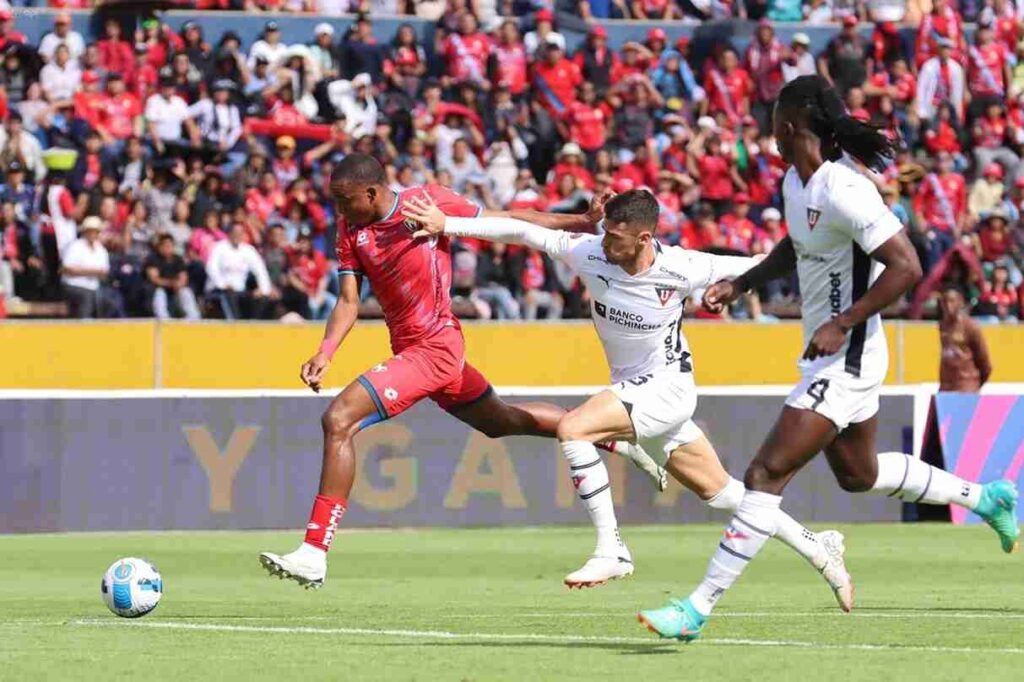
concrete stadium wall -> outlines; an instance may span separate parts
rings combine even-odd
[[[191,397],[1,398],[0,412],[0,533],[54,531],[237,529],[303,528],[319,478],[321,435],[318,417],[329,397]],[[555,441],[535,438],[488,439],[424,402],[396,419],[371,427],[357,436],[358,470],[345,527],[545,525],[586,522]],[[702,395],[697,418],[732,474],[740,476],[777,414],[781,398],[775,395]],[[900,521],[902,504],[887,498],[843,493],[836,485],[825,461],[820,457],[787,487],[786,510],[805,522]],[[645,476],[619,456],[607,457],[619,519],[624,524],[724,521],[678,485],[659,495]],[[912,395],[884,395],[880,415],[879,447],[885,450],[906,449],[913,419]],[[570,408],[582,402],[586,394],[536,395],[521,393],[514,400],[548,400]]]
[[[141,320],[101,322],[44,321],[6,322],[0,324],[0,389],[108,389],[175,388],[230,389],[258,388],[299,389],[298,368],[316,349],[323,333],[321,324],[240,323],[210,322],[193,323]],[[608,383],[608,370],[600,345],[589,321],[555,323],[464,323],[469,359],[497,386],[596,386]],[[793,384],[798,377],[796,363],[803,341],[799,323],[772,324],[688,322],[683,325],[693,353],[697,383],[705,385]],[[887,384],[929,383],[938,381],[939,341],[935,324],[892,322],[886,324],[891,360]],[[390,355],[387,331],[382,322],[360,322],[338,352],[327,378],[327,385],[339,387]],[[1024,382],[1024,325],[994,325],[984,327],[995,367],[993,382]]]

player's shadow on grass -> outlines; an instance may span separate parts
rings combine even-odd
[[[366,643],[365,646],[396,647],[465,647],[514,649],[518,648],[593,649],[616,652],[622,655],[658,655],[679,653],[683,648],[678,642],[665,642],[653,641],[649,644],[642,644],[622,642],[570,642],[560,643],[556,642],[523,640],[522,641],[442,641],[415,643],[417,642],[382,642]]]

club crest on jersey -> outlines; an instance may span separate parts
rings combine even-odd
[[[807,210],[807,220],[809,228],[812,230],[814,229],[821,215],[821,210],[808,207]]]
[[[656,286],[655,290],[662,306],[665,306],[672,296],[676,289],[669,287],[664,287]]]

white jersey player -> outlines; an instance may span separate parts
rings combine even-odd
[[[710,286],[703,299],[708,308],[729,303],[748,289],[798,269],[806,349],[800,361],[802,380],[787,399],[780,417],[745,474],[747,490],[710,563],[703,581],[689,597],[639,614],[640,621],[662,637],[689,641],[699,636],[713,608],[771,536],[780,531],[782,491],[794,474],[820,451],[824,451],[841,487],[849,492],[874,492],[910,502],[966,506],[987,521],[998,533],[1004,552],[1017,548],[1016,489],[1010,481],[995,481],[984,486],[961,479],[902,452],[875,453],[880,388],[888,368],[886,345],[879,312],[906,293],[922,273],[916,254],[895,215],[886,207],[873,184],[853,166],[848,154],[869,168],[880,167],[895,145],[884,133],[849,116],[837,92],[820,76],[804,76],[791,81],[781,91],[774,114],[774,132],[783,160],[791,165],[783,182],[783,196],[789,233],[763,261],[734,280]]]
[[[639,190],[615,196],[605,206],[605,237],[547,229],[521,221],[499,218],[470,219],[446,218],[435,206],[413,199],[404,209],[405,216],[424,225],[423,236],[445,233],[529,246],[565,263],[582,279],[590,292],[592,317],[610,367],[613,385],[562,417],[557,434],[573,473],[573,482],[598,532],[596,551],[583,567],[565,578],[568,587],[594,586],[633,573],[632,556],[619,535],[606,469],[593,444],[611,436],[637,442],[683,484],[715,508],[734,510],[746,489],[725,471],[710,443],[692,419],[697,400],[692,356],[681,326],[684,302],[690,295],[719,280],[738,276],[757,262],[752,258],[726,257],[661,245],[653,238],[659,208],[651,193]],[[821,571],[835,591],[840,604],[847,609],[852,598],[852,585],[843,564],[843,536],[833,530],[817,535],[788,517],[779,538],[793,547]]]

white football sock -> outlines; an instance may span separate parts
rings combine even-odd
[[[969,482],[941,469],[932,466],[912,456],[897,452],[886,452],[877,454],[878,474],[871,492],[889,495],[905,502],[922,503],[938,505],[954,504],[973,510],[980,503],[982,488],[980,484]]]
[[[594,444],[584,441],[568,441],[561,443],[562,450],[570,467],[572,480],[578,495],[586,508],[597,531],[597,542],[595,554],[602,556],[631,558],[619,536],[607,469]]]
[[[808,529],[791,517],[785,511],[779,510],[777,517],[777,525],[775,533],[775,537],[792,548],[817,568],[822,568],[818,564],[821,560],[820,546],[816,534]],[[713,508],[735,512],[741,503],[746,492],[745,486],[737,479],[730,477],[729,481],[721,491],[706,501],[707,505]]]
[[[710,562],[703,581],[689,598],[695,609],[704,616],[709,615],[717,601],[732,585],[753,558],[775,532],[782,497],[756,491],[747,491],[740,505],[725,531],[722,539]]]

